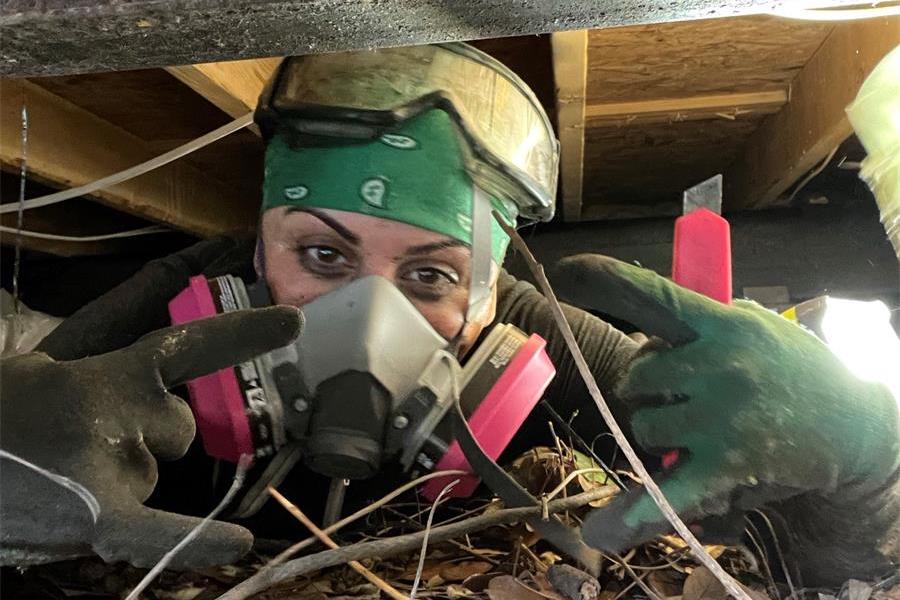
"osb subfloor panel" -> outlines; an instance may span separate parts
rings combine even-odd
[[[631,218],[677,214],[680,209],[681,191],[721,171],[739,156],[744,141],[758,125],[762,117],[746,117],[733,120],[697,121],[630,127],[613,127],[588,130],[585,151],[585,194],[582,215],[583,219],[612,218]]]
[[[783,90],[789,91],[791,81],[824,41],[832,27],[826,25],[786,21],[768,17],[744,17],[591,31],[589,39],[588,58],[587,104],[596,104],[682,98],[705,95]],[[722,170],[739,157],[745,141],[764,116],[749,114],[732,119],[720,118],[671,123],[613,125],[605,128],[589,124],[586,132],[583,218],[649,216],[677,211],[682,190]]]
[[[683,97],[734,92],[754,92],[785,88],[823,42],[832,26],[813,23],[782,20],[771,17],[758,16],[596,30],[589,34],[587,92],[588,103],[620,102]]]

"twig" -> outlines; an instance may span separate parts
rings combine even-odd
[[[217,515],[229,505],[243,484],[246,473],[252,462],[252,457],[246,453],[240,456],[231,487],[217,506],[203,519],[186,534],[172,549],[167,552],[128,595],[125,600],[136,600],[155,578],[171,561],[178,553],[200,535],[200,534]]]
[[[557,453],[559,461],[559,473],[561,480],[565,481],[566,477],[563,452],[562,449],[562,444],[554,429],[552,421],[547,421],[557,449]],[[565,515],[565,520],[566,524],[571,524],[571,519],[567,512]],[[564,497],[568,497],[566,487],[564,484],[561,489]],[[544,501],[551,499],[553,495],[545,497]]]
[[[647,573],[643,575],[638,576],[627,561],[624,558],[614,555],[608,558],[621,565],[626,572],[643,591],[653,600],[662,600],[659,594],[648,584],[643,580]]]
[[[456,479],[445,486],[441,491],[432,504],[427,519],[421,546],[420,555],[413,584],[409,597],[410,600],[414,599],[419,586],[426,556],[428,540],[432,527],[435,510],[443,498],[460,480]]]
[[[420,546],[424,532],[415,533],[351,545],[334,550],[329,550],[296,559],[261,571],[221,596],[219,600],[242,600],[282,581],[335,565],[377,556],[382,558],[412,551]],[[490,527],[519,521],[540,515],[540,505],[519,508],[503,509],[476,516],[461,522],[436,527],[431,530],[430,539],[432,543],[441,542]],[[610,496],[615,492],[607,488],[601,488],[549,503],[549,510],[554,513],[574,509]]]
[[[786,582],[790,591],[790,596],[791,600],[797,600],[798,597],[792,579],[790,571],[787,566],[784,554],[783,554],[777,533],[770,519],[761,509],[753,509],[764,521],[769,529],[774,547],[779,559],[781,568],[782,568]]]
[[[578,469],[569,473],[561,483],[548,494],[546,496],[548,500],[552,500],[561,491],[567,487],[570,482],[580,475],[584,474],[601,472],[605,473],[605,470],[601,468],[585,468],[583,469]]]
[[[266,490],[286,509],[306,527],[325,545],[333,549],[340,548],[334,541],[317,526],[297,507],[276,490],[270,486]],[[389,596],[395,600],[406,600],[406,596],[401,593],[388,583],[373,573],[359,562],[354,560],[348,563],[354,570]]]
[[[532,561],[535,568],[543,573],[547,571],[548,567],[524,542],[520,541],[519,544],[520,549],[525,551],[525,552],[529,557]]]
[[[411,481],[397,488],[377,501],[323,529],[326,534],[331,535],[347,525],[373,512],[407,491],[431,479],[438,477],[467,474],[467,471],[455,470],[433,472]],[[295,554],[316,542],[317,538],[313,536],[297,543],[282,552],[264,566],[263,570],[280,564]]]
[[[739,600],[750,600],[749,596],[737,583],[705,550],[701,544],[677,514],[649,473],[627,439],[608,406],[580,349],[569,324],[562,312],[560,305],[541,267],[515,229],[511,227],[494,211],[494,215],[501,228],[509,235],[513,244],[522,255],[547,300],[555,321],[562,334],[588,390],[608,427],[634,470],[642,481],[647,491],[675,530],[690,547],[696,558],[716,576],[730,595]]]
[[[471,554],[475,558],[488,562],[495,566],[499,566],[500,562],[494,559],[482,550],[474,547],[470,544],[467,545],[456,540],[448,540],[448,542],[461,550]],[[424,526],[413,518],[403,514],[389,506],[384,506],[383,510],[388,511],[417,528],[419,530],[423,530]]]

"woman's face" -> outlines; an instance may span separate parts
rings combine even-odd
[[[440,335],[449,340],[460,334],[465,321],[471,269],[471,252],[468,246],[444,235],[403,223],[355,213],[329,209],[301,209],[283,206],[268,210],[262,215],[260,236],[263,246],[263,257],[258,256],[256,268],[259,275],[265,277],[275,303],[301,306],[358,278],[376,274],[392,282],[420,312]],[[464,352],[494,316],[495,300],[484,313],[463,332],[461,348]]]

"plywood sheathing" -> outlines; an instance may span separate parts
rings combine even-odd
[[[788,100],[792,80],[810,59],[832,28],[828,25],[784,21],[768,17],[743,17],[591,31],[589,41],[587,115],[600,110],[594,107],[612,104],[667,101],[672,108],[669,118],[655,118],[650,123],[624,114],[611,122],[588,119],[586,123],[585,170],[583,219],[616,218],[677,213],[680,206],[680,191],[727,167],[765,115],[780,107],[768,105],[740,106],[700,115],[678,110],[679,103],[689,107],[699,97],[755,94],[758,99],[761,92],[782,92]]]

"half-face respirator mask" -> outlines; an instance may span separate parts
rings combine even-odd
[[[539,335],[527,336],[512,325],[496,324],[462,366],[446,341],[391,282],[379,276],[365,276],[303,306],[304,323],[301,334],[295,343],[234,367],[188,382],[190,398],[205,451],[216,458],[236,463],[242,454],[270,460],[257,488],[278,483],[301,458],[311,470],[335,479],[363,479],[373,476],[385,463],[398,462],[405,471],[472,469],[453,437],[449,412],[458,398],[471,430],[486,454],[496,460],[541,396],[555,372]],[[241,280],[228,275],[210,280],[198,275],[169,305],[175,324],[269,303],[264,285],[245,286]],[[479,481],[474,475],[465,477],[452,489],[455,496],[470,496]],[[433,499],[446,483],[440,478],[431,480],[422,491]],[[263,502],[243,507],[245,516],[253,513]]]

